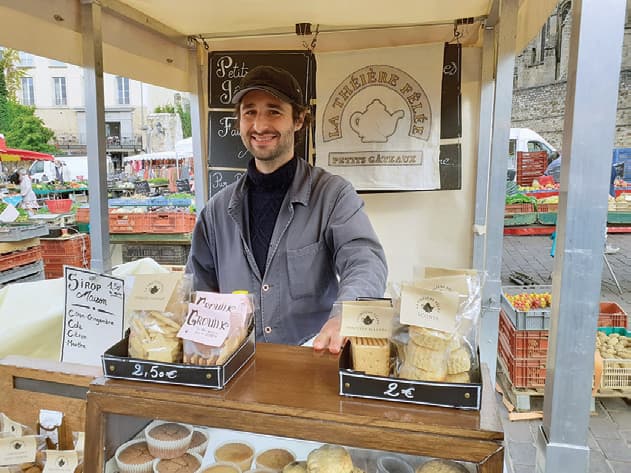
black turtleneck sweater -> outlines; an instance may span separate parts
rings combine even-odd
[[[296,159],[295,157],[271,174],[262,174],[256,168],[254,158],[249,161],[247,174],[248,190],[249,224],[250,242],[254,257],[261,274],[264,275],[269,246],[278,214],[286,193],[294,178],[296,167]]]

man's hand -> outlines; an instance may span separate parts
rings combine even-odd
[[[314,340],[313,346],[316,351],[319,351],[327,349],[334,354],[339,354],[344,343],[345,339],[340,335],[341,321],[341,316],[331,317],[324,325],[319,333]]]

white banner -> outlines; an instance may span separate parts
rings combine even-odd
[[[388,48],[318,54],[317,59],[317,119],[316,164],[351,181],[357,190],[427,190],[440,188],[439,160],[442,69],[444,44]]]

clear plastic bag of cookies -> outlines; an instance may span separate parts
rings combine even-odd
[[[186,309],[190,300],[191,285],[192,279],[185,274],[178,282],[169,300],[164,311],[152,310],[133,310],[130,315],[130,330],[128,348],[129,356],[136,358],[162,362],[180,362],[182,358],[182,343],[177,334],[186,315]]]
[[[253,318],[254,306],[252,295],[240,291],[232,294],[222,294],[197,291],[196,301],[203,307],[229,313],[229,326],[227,336],[221,345],[217,346],[202,342],[200,338],[188,339],[183,334],[183,363],[204,366],[214,366],[224,364],[241,345],[246,338]]]
[[[50,463],[50,464],[54,465],[53,471],[64,473],[83,473],[83,453],[75,450],[45,450],[43,453],[43,468],[46,470],[50,469],[46,466]]]
[[[45,437],[37,435],[27,435],[15,436],[8,432],[0,432],[0,452],[8,452],[7,456],[0,455],[0,469],[5,468],[11,473],[42,473],[44,464],[44,451],[46,447]]]

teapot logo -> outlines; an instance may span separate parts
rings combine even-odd
[[[145,291],[151,295],[154,296],[159,294],[163,289],[163,284],[159,281],[156,280],[151,282],[146,286]]]
[[[441,309],[440,302],[434,298],[429,296],[425,296],[418,299],[416,304],[417,314],[423,319],[432,320],[436,320],[439,318]]]
[[[20,450],[24,445],[22,441],[14,441],[11,445],[11,447],[15,450]]]
[[[350,118],[350,127],[360,138],[363,143],[383,143],[387,142],[389,137],[395,133],[398,121],[405,116],[404,110],[397,110],[391,113],[388,110],[385,104],[378,99],[374,99],[366,108],[363,112],[357,111],[352,114]]]
[[[65,458],[62,457],[61,456],[57,462],[58,467],[62,468],[62,467],[66,465],[67,462],[66,462]]]

